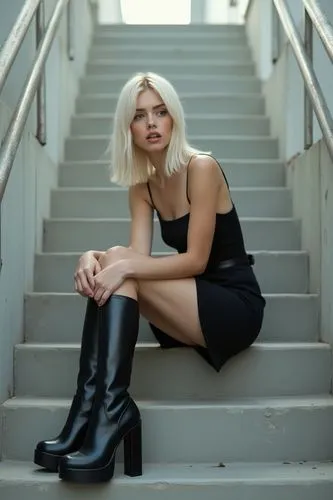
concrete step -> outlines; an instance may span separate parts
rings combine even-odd
[[[229,397],[268,397],[313,394],[325,394],[330,392],[331,367],[331,349],[328,344],[316,343],[258,343],[236,356],[226,364],[218,375],[192,348],[161,349],[157,343],[138,343],[134,358],[131,390],[135,398],[153,400],[180,400],[184,399],[203,400],[220,400]],[[20,396],[53,397],[71,397],[75,387],[80,349],[78,344],[67,343],[54,344],[46,343],[30,343],[20,344],[15,347],[15,395]]]
[[[247,39],[244,27],[233,29],[202,29],[201,27],[197,29],[189,28],[191,29],[172,29],[167,30],[153,29],[152,25],[140,31],[136,31],[132,29],[125,30],[98,30],[94,32],[92,43],[95,43],[96,40],[102,40],[104,44],[125,41],[130,44],[137,43],[149,44],[153,42],[158,44],[162,42],[166,44],[170,41],[175,42],[175,39],[180,42],[191,43],[196,44],[208,41],[217,43],[223,41],[230,41],[236,39],[240,39],[247,44]]]
[[[206,135],[237,135],[266,136],[270,134],[270,128],[269,119],[262,115],[241,115],[237,116],[233,115],[194,115],[190,116],[188,115],[186,119],[186,124],[189,135],[200,135],[204,131]],[[71,123],[71,134],[75,136],[86,135],[92,136],[105,135],[111,133],[113,118],[113,114],[96,114],[88,113],[74,116]]]
[[[92,61],[95,59],[137,59],[156,59],[160,58],[178,61],[196,61],[198,58],[213,59],[213,58],[222,62],[230,61],[237,62],[248,62],[252,60],[252,56],[249,47],[245,46],[226,46],[220,47],[215,44],[202,46],[197,44],[190,46],[186,46],[173,44],[162,46],[157,46],[149,44],[145,45],[141,43],[118,48],[110,45],[93,45],[90,50],[88,56],[89,60]]]
[[[243,63],[232,62],[222,63],[221,61],[202,59],[196,61],[180,62],[178,63],[173,60],[163,60],[159,59],[153,60],[143,60],[97,59],[88,61],[86,68],[86,76],[97,75],[105,75],[124,74],[128,77],[132,76],[134,72],[154,72],[160,74],[166,78],[170,78],[173,74],[186,75],[193,74],[193,75],[205,73],[207,77],[228,75],[238,76],[242,75],[247,76],[255,76],[255,70],[253,62]]]
[[[92,248],[106,249],[116,245],[128,246],[129,242],[130,226],[130,219],[117,219],[113,218],[105,219],[53,219],[44,220],[43,251],[48,252],[83,252]],[[263,250],[267,251],[296,250],[300,250],[300,221],[286,218],[240,218],[246,247],[250,251]],[[163,242],[160,233],[159,221],[154,220],[153,252],[170,251],[169,247]]]
[[[128,190],[119,188],[109,188],[59,188],[52,190],[51,197],[51,216],[57,218],[106,218],[111,215],[114,217],[130,217],[128,197]],[[257,217],[263,216],[268,217],[287,217],[291,215],[292,211],[292,202],[290,189],[284,188],[231,188],[231,195],[240,216]]]
[[[35,293],[26,294],[24,304],[24,325],[25,339],[31,343],[42,342],[61,343],[65,342],[80,343],[86,300],[74,292],[74,286],[72,293]],[[318,340],[319,325],[318,308],[318,299],[316,295],[293,294],[264,294],[266,301],[266,305],[263,325],[259,337],[259,341],[274,342],[314,342]],[[155,339],[146,320],[140,317],[139,341],[154,342]],[[70,275],[74,274],[72,268]]]
[[[259,93],[261,89],[261,81],[256,77],[230,77],[226,75],[222,76],[192,75],[178,75],[177,73],[169,77],[178,92],[186,93],[189,89],[193,92],[201,92],[204,87],[206,93],[212,92],[241,93]],[[93,77],[86,76],[81,79],[80,88],[81,93],[86,94],[101,94],[114,93],[118,94],[127,79],[128,76],[117,74],[116,75]]]
[[[212,94],[202,93],[193,94],[188,93],[180,95],[185,112],[193,114],[222,114],[259,115],[264,113],[264,98],[258,94],[228,94],[220,93]],[[118,98],[118,94],[102,94],[100,95],[85,95],[78,97],[76,107],[77,113],[110,113],[114,112]],[[212,135],[218,135],[217,131]],[[201,129],[201,136],[204,129]]]
[[[143,421],[143,463],[185,463],[206,462],[215,464],[233,462],[281,462],[285,461],[330,460],[333,452],[333,436],[331,430],[333,415],[333,398],[327,395],[322,397],[310,396],[294,398],[275,398],[251,400],[227,400],[219,403],[209,402],[168,402],[138,401]],[[69,408],[70,400],[16,398],[6,402],[3,407],[7,430],[3,446],[3,459],[32,460],[35,445],[39,440],[52,438],[59,432],[64,423]],[[117,462],[122,460],[122,445],[117,452]]]
[[[227,136],[205,136],[189,136],[189,142],[195,147],[207,152],[212,152],[214,156],[232,159],[278,159],[278,147],[277,140],[271,137]],[[71,137],[66,140],[65,147],[65,158],[67,161],[96,160],[108,159],[109,155],[108,147],[110,136],[100,136],[98,137],[84,136],[78,137]]]
[[[32,462],[16,462],[10,461],[0,462],[0,496],[5,500],[13,500],[21,498],[28,500],[41,500],[45,498],[45,490],[49,500],[79,500],[88,500],[93,492],[98,494],[98,500],[136,500],[140,499],[156,500],[157,496],[162,500],[172,500],[176,498],[184,500],[202,500],[203,494],[206,500],[214,500],[222,498],[226,500],[256,500],[263,498],[274,500],[331,500],[333,489],[333,464],[329,462],[271,463],[255,463],[247,464],[230,463],[224,464],[220,461],[209,464],[145,464],[143,476],[134,478],[123,476],[123,464],[117,464],[114,477],[110,483],[101,486],[93,486],[78,489],[60,481],[58,475],[42,471]]]
[[[159,36],[169,34],[173,36],[176,34],[187,36],[191,34],[195,34],[198,36],[206,34],[217,36],[221,34],[245,34],[245,28],[243,24],[194,24],[168,24],[167,25],[141,24],[136,25],[130,24],[102,24],[95,27],[95,34],[105,34],[126,36],[142,34],[145,35],[150,34],[155,36]]]
[[[254,269],[260,284],[263,292],[271,294],[276,293],[308,293],[308,256],[306,252],[254,252],[256,262]],[[57,293],[68,292],[73,292],[73,273],[80,255],[79,253],[69,254],[61,254],[39,253],[35,257],[34,291],[39,292],[53,292]],[[171,255],[169,253],[157,255]]]
[[[284,167],[282,163],[276,160],[260,160],[254,159],[234,160],[220,159],[219,161],[222,166],[230,184],[233,188],[240,187],[283,187],[285,184],[285,176]],[[60,164],[59,171],[59,187],[106,187],[111,186],[115,187],[115,184],[111,184],[109,178],[109,163],[106,161],[73,161]]]
[[[115,33],[103,34],[94,35],[92,39],[92,47],[99,47],[111,46],[118,50],[135,44],[144,45],[152,45],[162,48],[170,44],[185,47],[189,47],[200,44],[203,47],[209,47],[214,44],[219,45],[222,49],[224,46],[248,48],[248,40],[244,33],[239,34],[235,33],[214,35],[213,33],[190,33],[186,34],[182,33],[170,34],[139,34],[129,34],[123,35]]]

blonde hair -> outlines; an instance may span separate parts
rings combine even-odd
[[[154,171],[154,167],[145,153],[134,145],[130,126],[136,112],[137,96],[146,89],[151,89],[158,93],[165,105],[173,121],[172,133],[166,156],[165,171],[166,175],[170,176],[188,162],[192,155],[203,153],[189,145],[186,138],[186,128],[183,108],[178,95],[172,84],[160,75],[149,72],[147,73],[138,73],[128,80],[120,92],[114,116],[113,132],[111,139],[111,181],[126,187],[147,181]]]

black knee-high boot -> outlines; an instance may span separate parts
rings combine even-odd
[[[39,465],[53,472],[57,472],[60,458],[65,455],[79,449],[83,444],[88,424],[88,420],[91,413],[96,386],[98,343],[98,307],[96,302],[92,299],[88,299],[85,316],[81,344],[81,348],[78,377],[77,378],[77,387],[66,422],[62,430],[58,436],[51,440],[39,442],[36,447],[34,457],[34,462]]]
[[[131,476],[142,475],[141,437],[141,417],[138,409],[128,392],[132,368],[132,362],[138,333],[139,321],[139,309],[137,301],[126,296],[118,295],[113,295],[100,309],[99,323],[100,327],[99,336],[97,391],[92,413],[85,441],[80,450],[62,458],[59,465],[59,477],[64,480],[80,483],[94,483],[108,481],[113,476],[116,450],[121,441],[124,440],[125,463],[125,474]]]

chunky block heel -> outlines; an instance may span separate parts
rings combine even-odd
[[[140,476],[142,475],[142,426],[141,421],[124,437],[124,474],[131,477]]]

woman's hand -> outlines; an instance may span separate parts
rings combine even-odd
[[[93,297],[95,288],[95,280],[94,276],[101,271],[101,266],[98,260],[95,256],[93,251],[88,251],[83,254],[80,258],[77,265],[74,276],[75,284],[75,289],[78,293],[84,297]]]
[[[125,265],[125,260],[120,260],[108,266],[101,271],[95,276],[94,281],[95,281],[94,300],[97,302],[98,306],[103,306],[108,299],[123,283],[126,278]]]

